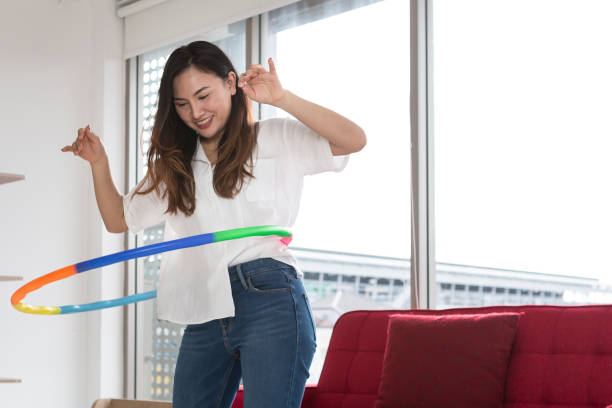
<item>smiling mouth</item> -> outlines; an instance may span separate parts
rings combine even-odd
[[[211,116],[207,118],[200,121],[194,122],[199,129],[203,129],[209,126],[212,120],[213,116]]]

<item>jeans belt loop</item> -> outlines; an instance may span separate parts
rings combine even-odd
[[[239,264],[237,265],[236,266],[236,272],[240,280],[242,285],[245,290],[248,289],[248,286],[245,279],[243,274],[241,270],[241,265]]]

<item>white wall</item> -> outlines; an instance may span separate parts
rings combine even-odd
[[[0,407],[51,407],[74,408],[90,407],[94,399],[101,397],[121,397],[123,392],[123,326],[121,309],[60,316],[35,316],[17,313],[10,305],[10,295],[25,282],[58,268],[123,249],[123,235],[106,233],[98,213],[88,164],[69,153],[61,153],[59,148],[72,142],[78,128],[90,123],[94,132],[103,135],[115,182],[120,192],[124,192],[125,142],[125,67],[122,57],[123,24],[115,15],[113,0],[21,0],[0,3],[0,172],[24,173],[27,180],[0,186],[0,275],[16,274],[25,277],[22,282],[0,282],[0,377],[17,377],[23,379],[21,384],[0,384]],[[37,305],[57,305],[83,303],[122,296],[123,269],[121,265],[85,273],[45,287],[26,298],[25,302]]]

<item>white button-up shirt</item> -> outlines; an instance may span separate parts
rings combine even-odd
[[[260,122],[253,171],[254,179],[247,179],[245,186],[233,199],[225,199],[216,194],[212,185],[214,167],[210,163],[199,142],[192,162],[196,191],[196,206],[193,215],[188,217],[179,211],[173,215],[165,213],[168,203],[153,191],[146,195],[134,195],[135,188],[123,198],[125,220],[130,232],[137,233],[143,229],[165,221],[164,241],[229,229],[264,225],[293,226],[298,212],[304,176],[327,171],[341,171],[346,165],[349,156],[333,156],[328,141],[298,121],[290,119],[270,119]],[[235,316],[228,271],[229,266],[260,258],[270,257],[293,266],[299,271],[295,258],[277,236],[243,238],[163,253],[157,295],[158,318],[181,324],[195,324],[215,319]]]

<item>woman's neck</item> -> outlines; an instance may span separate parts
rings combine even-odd
[[[199,140],[204,152],[210,163],[212,165],[216,164],[217,158],[217,154],[218,140],[208,140],[200,136]]]

